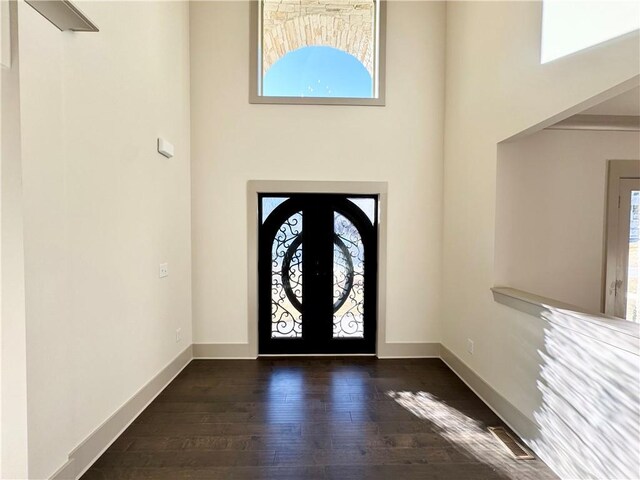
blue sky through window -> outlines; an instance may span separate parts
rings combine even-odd
[[[332,97],[355,98],[373,98],[373,88],[371,75],[360,61],[351,55],[338,49],[322,46],[309,46],[288,53],[279,60],[266,72],[263,82],[263,95],[268,96],[299,97]]]

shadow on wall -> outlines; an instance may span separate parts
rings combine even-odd
[[[622,334],[602,328],[597,340],[557,324],[565,321],[563,311],[550,311],[541,314],[548,323],[544,331],[544,351],[539,350],[541,365],[538,387],[542,394],[542,403],[534,413],[534,419],[539,427],[539,437],[527,442],[547,463],[553,470],[565,478],[637,479],[640,473],[640,358],[637,354],[611,345]]]

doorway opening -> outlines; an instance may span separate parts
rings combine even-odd
[[[605,298],[605,314],[635,322],[640,322],[640,247],[640,160],[609,160],[608,165],[607,218],[606,235],[604,298]]]

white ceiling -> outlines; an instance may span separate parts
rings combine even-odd
[[[631,90],[610,99],[582,112],[582,114],[595,115],[621,115],[640,116],[640,87],[637,87]]]

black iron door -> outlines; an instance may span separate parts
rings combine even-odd
[[[377,237],[378,202],[376,196],[320,194],[261,194],[259,200],[259,354],[296,354],[375,353],[376,325]]]

